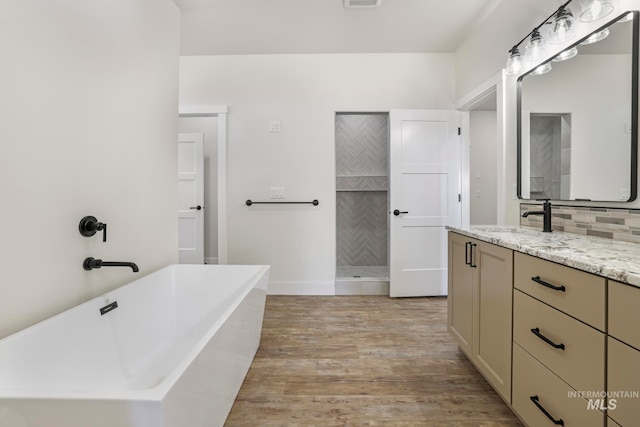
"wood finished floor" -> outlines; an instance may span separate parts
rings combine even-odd
[[[339,296],[333,297],[267,296],[261,345],[227,420],[226,426],[443,426],[469,427],[521,426],[517,419],[484,379],[464,356],[446,331],[446,298],[409,298],[395,299],[379,296]]]

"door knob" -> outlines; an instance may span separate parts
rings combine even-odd
[[[401,214],[407,214],[410,212],[406,211],[400,211],[397,209],[396,208],[393,212],[393,213],[395,216],[399,216]]]
[[[198,205],[196,206],[190,207],[191,210],[200,210],[204,208],[200,205]]]

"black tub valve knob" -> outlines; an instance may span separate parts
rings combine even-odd
[[[93,216],[84,216],[80,222],[79,227],[80,234],[86,237],[90,237],[94,235],[99,231],[103,231],[103,242],[106,242],[107,236],[107,224],[100,222]]]

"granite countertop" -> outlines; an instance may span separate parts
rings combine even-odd
[[[446,226],[448,230],[480,240],[544,259],[635,286],[640,288],[640,244],[627,242],[591,236],[587,236],[556,231],[545,233],[532,228],[513,226],[474,226],[452,227]]]

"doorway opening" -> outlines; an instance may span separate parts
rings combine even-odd
[[[389,295],[389,194],[388,190],[389,148],[389,114],[379,112],[361,113],[338,112],[335,117],[336,177],[336,295]]]

